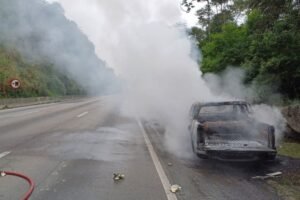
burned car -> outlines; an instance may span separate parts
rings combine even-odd
[[[191,135],[192,150],[201,158],[214,158],[224,160],[250,161],[251,160],[274,160],[277,153],[275,145],[275,141],[274,126],[259,122],[253,118],[250,104],[243,101],[231,101],[229,102],[194,103],[190,110],[190,117],[191,123],[189,127]]]

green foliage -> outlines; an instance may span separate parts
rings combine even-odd
[[[204,73],[209,72],[213,72],[218,73],[224,70],[227,66],[231,65],[244,68],[246,71],[245,83],[253,84],[257,87],[257,91],[262,98],[269,95],[275,91],[281,93],[287,99],[300,99],[300,93],[300,5],[298,1],[284,0],[269,1],[247,0],[235,0],[231,6],[226,8],[223,12],[211,16],[210,26],[194,29],[193,28],[192,33],[199,42],[199,46],[202,52],[203,57],[201,65],[201,69]],[[243,24],[239,25],[231,18],[237,11],[242,12],[241,8],[244,8],[243,12],[247,13],[247,19]],[[222,20],[217,20],[225,13],[227,18],[223,16]]]
[[[248,72],[248,81],[256,81],[262,84],[277,86],[277,90],[289,98],[299,98],[300,90],[299,84],[300,82],[300,39],[299,12],[289,12],[289,13],[273,23],[273,26],[266,29],[262,32],[258,31],[249,31],[249,35],[248,37],[251,42],[249,48],[249,53],[247,57],[247,65],[245,65]],[[248,28],[253,27],[262,26],[258,25],[263,17],[256,13],[256,17],[249,18],[247,22]]]
[[[6,48],[0,47],[0,97],[24,97],[47,96],[55,96],[70,95],[83,94],[83,91],[74,81],[58,72],[53,66],[45,62],[43,63],[30,63],[25,61],[16,50],[9,50]],[[18,78],[21,82],[21,88],[14,90],[9,86],[9,81],[14,78]]]
[[[290,142],[284,142],[278,150],[280,152],[277,152],[281,155],[287,156],[295,158],[300,158],[300,143]]]
[[[225,69],[229,65],[239,65],[246,55],[247,49],[247,38],[246,31],[245,27],[239,27],[234,23],[228,23],[223,26],[221,32],[210,34],[210,40],[206,42],[202,45],[202,51],[203,55],[202,68],[201,68],[203,72],[219,72]]]
[[[233,22],[233,18],[232,14],[229,10],[225,10],[221,12],[213,16],[213,17],[209,26],[210,30],[211,33],[215,33],[223,31],[222,30],[222,26],[227,23],[232,22]]]

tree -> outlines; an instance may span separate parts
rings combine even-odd
[[[247,35],[245,27],[240,27],[234,23],[228,23],[222,26],[222,31],[217,33],[212,33],[209,41],[205,42],[202,46],[202,50],[203,58],[201,69],[204,72],[219,72],[225,69],[229,65],[239,65],[244,59],[246,55],[248,43],[247,42]]]
[[[203,57],[201,65],[201,69],[204,73],[209,72],[218,73],[224,70],[227,66],[231,65],[244,68],[246,71],[245,83],[255,85],[262,98],[267,97],[273,92],[279,92],[286,98],[293,99],[300,98],[300,16],[300,2],[292,0],[276,0],[271,2],[266,0],[232,0],[234,1],[210,0],[210,11],[207,7],[203,7],[202,10],[198,11],[200,27],[192,29],[191,34],[193,34],[198,41],[198,45],[202,52]],[[245,21],[241,24],[237,22],[235,18],[239,14],[246,13],[247,17]]]

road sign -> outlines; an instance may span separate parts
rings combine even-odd
[[[17,89],[21,86],[21,82],[17,79],[14,79],[10,81],[10,85],[13,89]]]

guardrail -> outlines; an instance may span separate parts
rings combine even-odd
[[[33,105],[42,104],[59,102],[61,101],[73,99],[77,98],[81,98],[84,96],[64,96],[60,97],[39,97],[21,98],[8,98],[0,99],[0,109],[10,108],[26,106]]]

